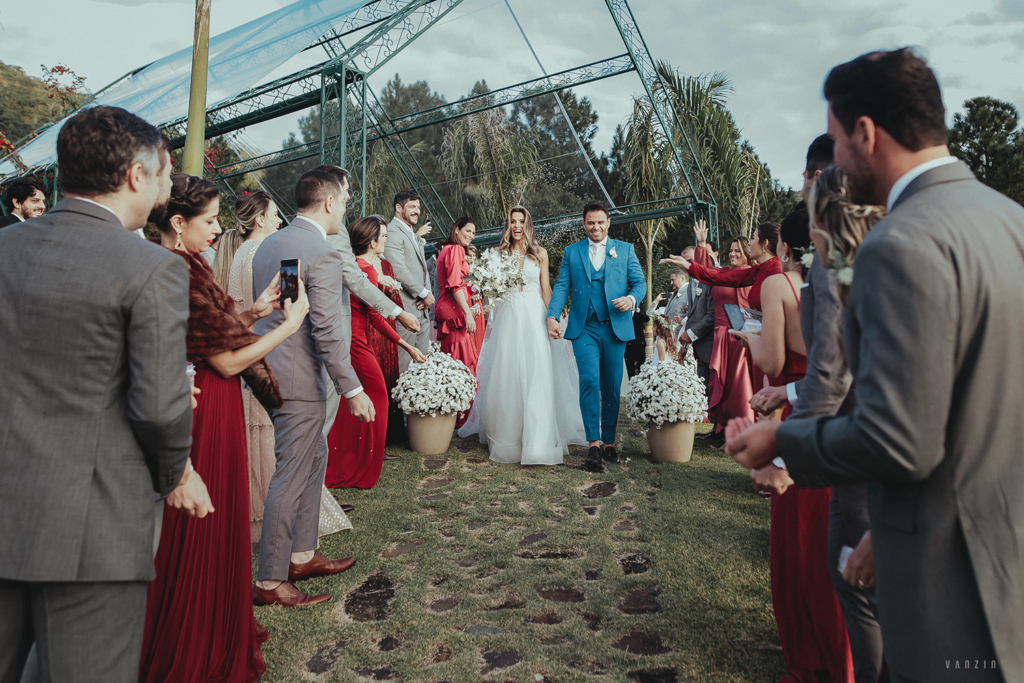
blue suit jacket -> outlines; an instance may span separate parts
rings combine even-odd
[[[590,292],[589,239],[585,239],[566,247],[548,309],[548,316],[558,319],[571,291],[571,299],[568,325],[564,335],[566,339],[575,339],[581,334],[586,323],[589,308]],[[610,315],[610,322],[616,337],[623,342],[634,339],[632,311],[618,311],[612,304],[613,299],[631,294],[639,303],[646,294],[646,280],[633,246],[629,243],[608,239],[605,267],[605,293]],[[610,255],[614,247],[617,257]]]

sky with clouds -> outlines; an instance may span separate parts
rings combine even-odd
[[[1024,107],[1024,4],[1023,0],[848,0],[842,4],[811,0],[631,0],[634,14],[653,57],[670,63],[686,75],[726,72],[735,88],[728,103],[743,133],[784,185],[799,186],[806,146],[826,126],[821,84],[830,67],[867,51],[913,44],[920,49],[940,77],[950,121],[965,99],[986,94]],[[194,0],[33,0],[32,4],[0,3],[0,60],[38,76],[40,64],[64,63],[86,78],[93,92],[126,72],[192,44]],[[542,75],[502,0],[465,0],[429,32],[391,60],[369,83],[379,90],[397,71],[405,82],[423,80],[451,101],[465,95],[479,78],[495,89]],[[625,52],[602,0],[509,0],[547,72],[554,72]],[[643,86],[633,73],[578,88],[579,93],[590,98],[600,116],[597,150],[608,150],[615,125],[623,121]],[[222,32],[287,4],[287,0],[212,0],[212,34]],[[295,116],[248,130],[251,141],[274,150],[296,125]],[[288,65],[290,71],[324,54],[309,52]]]

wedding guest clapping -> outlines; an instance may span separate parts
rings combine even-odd
[[[329,488],[374,488],[382,472],[389,407],[389,396],[379,361],[368,343],[366,331],[371,326],[410,356],[413,362],[422,363],[427,357],[408,342],[381,316],[359,299],[351,299],[352,318],[350,355],[352,367],[363,390],[373,404],[375,419],[369,422],[360,420],[344,407],[340,408],[326,440],[329,451],[325,482]],[[375,288],[378,283],[378,274],[368,261],[387,240],[389,228],[382,217],[374,215],[356,220],[348,228],[352,249],[358,265]]]
[[[191,462],[209,488],[216,512],[205,520],[195,520],[170,509],[165,512],[156,560],[157,578],[149,585],[146,625],[139,681],[146,682],[218,680],[251,683],[266,669],[258,646],[268,635],[253,618],[251,588],[251,554],[247,433],[238,374],[267,408],[279,407],[282,401],[277,382],[264,357],[298,329],[309,308],[301,286],[297,301],[285,301],[285,323],[260,338],[248,327],[278,308],[279,289],[276,279],[244,312],[236,313],[234,300],[217,284],[203,254],[219,232],[219,189],[210,181],[175,173],[167,216],[158,223],[162,245],[182,259],[189,268],[188,360],[196,366],[195,386],[202,391],[194,419]]]
[[[880,621],[891,678],[900,681],[1014,681],[1024,678],[1024,561],[1018,547],[1024,512],[1017,502],[1024,477],[1019,461],[1024,425],[1014,410],[1024,375],[1018,340],[1024,333],[1024,291],[1006,283],[1017,281],[1024,265],[1024,208],[978,182],[965,165],[949,155],[942,93],[933,71],[910,49],[869,53],[833,69],[825,81],[829,134],[835,141],[836,162],[850,176],[850,206],[885,205],[889,213],[864,239],[852,263],[840,258],[830,262],[840,284],[851,286],[844,321],[844,344],[858,398],[852,415],[728,426],[728,451],[741,465],[758,468],[781,454],[791,477],[799,485],[871,481],[871,532]],[[953,660],[968,665],[969,671],[948,666]],[[854,578],[867,585],[871,575]]]
[[[201,478],[187,466],[192,422],[185,342],[188,313],[188,269],[180,259],[132,233],[163,213],[171,189],[169,143],[157,128],[123,109],[98,105],[82,110],[67,120],[57,136],[57,167],[65,198],[44,216],[0,230],[0,385],[5,389],[0,411],[4,447],[0,451],[0,679],[17,682],[33,641],[37,641],[42,671],[51,681],[131,681],[137,678],[148,582],[153,578],[153,549],[160,495],[187,514],[206,515],[211,505]]]
[[[469,273],[469,264],[466,258],[466,249],[475,237],[476,225],[470,218],[464,217],[458,219],[444,243],[437,261],[438,280],[441,293],[435,307],[435,318],[438,328],[437,335],[442,351],[461,361],[476,375],[478,354],[475,338],[477,328],[476,315],[473,311],[472,291],[466,280]]]

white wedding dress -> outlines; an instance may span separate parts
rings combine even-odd
[[[463,437],[478,433],[480,442],[488,445],[491,461],[529,465],[560,465],[571,444],[586,445],[585,431],[579,403],[578,371],[569,341],[549,339],[546,320],[547,312],[541,294],[539,264],[529,257],[524,263],[522,273],[524,284],[522,291],[512,293],[500,300],[491,313],[477,368],[479,387],[470,415],[458,434]]]

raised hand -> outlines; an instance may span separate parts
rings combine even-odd
[[[688,261],[680,255],[671,255],[668,257],[660,260],[660,264],[664,264],[673,265],[688,271],[690,267],[690,262]]]
[[[703,218],[695,222],[694,231],[698,246],[706,246],[709,230],[707,223]]]

